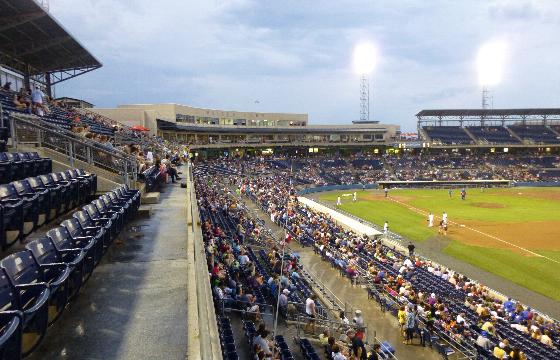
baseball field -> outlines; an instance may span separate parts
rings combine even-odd
[[[560,300],[560,188],[496,188],[492,189],[467,189],[466,199],[461,201],[460,190],[453,190],[450,197],[448,190],[414,189],[391,190],[387,197],[380,190],[357,191],[357,201],[352,203],[351,191],[331,192],[318,195],[319,199],[335,205],[338,195],[342,200],[340,208],[361,218],[381,226],[387,220],[390,230],[408,239],[416,242],[433,241],[443,242],[442,251],[446,254],[495,274],[534,291],[556,300]],[[438,225],[444,211],[447,212],[449,225],[447,235],[438,234]],[[428,215],[431,211],[435,215],[434,227],[428,227]]]

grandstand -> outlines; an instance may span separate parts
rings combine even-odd
[[[331,359],[337,346],[346,356],[360,348],[383,359],[493,359],[494,348],[519,349],[530,360],[560,359],[560,311],[554,294],[542,294],[514,285],[516,300],[508,293],[507,280],[494,275],[496,289],[483,285],[485,271],[440,255],[450,239],[444,236],[426,254],[405,248],[409,239],[328,203],[320,204],[304,195],[336,189],[345,203],[387,195],[390,188],[444,188],[451,191],[522,186],[545,188],[560,185],[560,109],[471,109],[423,110],[417,113],[418,137],[401,141],[400,125],[369,120],[337,125],[309,125],[307,114],[255,112],[211,109],[174,104],[136,104],[96,109],[89,101],[66,97],[52,100],[53,86],[100,68],[103,64],[34,0],[0,0],[0,293],[0,360],[41,359],[259,359],[302,360]],[[555,260],[558,248],[528,251],[528,261]],[[402,329],[398,324],[403,316],[416,324],[409,333],[415,346],[403,344]],[[496,210],[495,204],[483,203],[481,208]]]
[[[417,113],[419,134],[423,134],[423,140],[431,142],[433,146],[480,146],[509,145],[513,147],[554,146],[560,144],[560,135],[555,129],[560,122],[560,109],[454,109],[452,110],[423,110]]]

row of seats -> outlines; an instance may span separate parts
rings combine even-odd
[[[32,232],[39,227],[84,202],[97,191],[97,178],[95,174],[89,174],[80,169],[74,169],[63,172],[46,174],[12,182],[8,184],[0,185],[0,246],[2,251],[16,242],[21,241]]]
[[[52,171],[52,161],[48,158],[41,158],[37,152],[26,152],[18,153],[2,152],[0,155],[0,184],[4,184],[9,182],[49,173]]]
[[[141,178],[145,181],[146,187],[146,192],[150,192],[156,189],[160,184],[166,180],[166,174],[158,167],[153,165],[147,169],[141,174]]]
[[[81,287],[89,278],[112,242],[123,227],[136,213],[140,204],[140,192],[122,186],[103,195],[73,214],[72,218],[64,221],[57,227],[47,232],[46,236],[27,244],[24,250],[11,254],[0,261],[0,359],[18,360],[32,352],[39,344],[45,335],[48,327],[58,319],[69,302],[78,294]]]
[[[76,116],[79,116],[80,123],[89,127],[91,132],[101,134],[112,136],[114,135],[114,130],[104,124],[84,115],[77,115],[76,113],[51,105],[50,104],[48,113],[41,117],[42,122],[43,121],[67,130],[71,129],[74,120]],[[2,105],[2,110],[4,114],[4,118],[7,120],[12,112],[19,113],[25,113],[29,111],[23,108],[17,108],[13,103],[14,92],[0,91],[0,102]],[[9,125],[8,120],[5,125]]]

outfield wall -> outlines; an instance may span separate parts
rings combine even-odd
[[[518,187],[560,187],[560,182],[515,182],[514,181],[513,186]]]
[[[299,202],[318,212],[327,214],[331,217],[338,223],[346,227],[359,234],[367,235],[369,237],[377,237],[383,234],[372,227],[365,224],[363,222],[347,216],[343,214],[336,210],[330,208],[305,197],[298,197]]]
[[[516,182],[504,180],[504,181],[489,181],[475,180],[473,181],[451,182],[425,181],[391,182],[384,182],[364,185],[362,184],[338,185],[334,185],[318,186],[299,190],[297,194],[303,195],[322,192],[350,190],[379,189],[381,184],[385,184],[400,185],[397,187],[406,187],[408,188],[416,186],[424,188],[452,185],[455,187],[466,186],[476,186],[481,184],[496,185],[500,185],[505,186],[505,181],[515,187],[560,187],[560,182]]]

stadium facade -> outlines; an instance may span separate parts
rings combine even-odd
[[[238,147],[313,146],[348,146],[385,145],[398,139],[400,135],[400,125],[384,124],[374,121],[341,125],[308,125],[308,114],[246,112],[200,108],[175,104],[139,104],[137,105],[124,105],[111,109],[93,108],[93,112],[130,126],[143,126],[164,139],[181,141],[190,145],[193,149]]]

